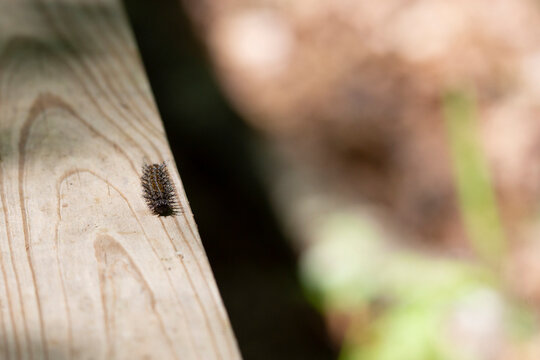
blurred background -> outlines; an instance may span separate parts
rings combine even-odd
[[[540,120],[540,2],[536,0],[342,0],[328,1],[298,0],[124,0],[174,155],[219,287],[245,359],[482,360],[540,359]]]

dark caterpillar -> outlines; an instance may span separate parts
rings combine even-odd
[[[143,173],[141,180],[143,191],[143,196],[149,208],[154,215],[161,216],[169,216],[178,214],[181,209],[178,203],[176,190],[172,182],[165,162],[158,164],[144,164],[142,169]]]

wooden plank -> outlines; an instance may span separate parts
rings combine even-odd
[[[239,359],[240,355],[190,210],[123,9],[118,0],[0,0],[0,261],[0,359]],[[142,164],[166,161],[185,213],[172,217],[156,217],[151,214],[142,198],[140,179]]]

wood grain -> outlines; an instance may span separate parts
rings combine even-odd
[[[241,359],[198,233],[121,4],[115,0],[0,0],[0,359]],[[185,212],[175,217],[160,218],[152,215],[142,199],[140,179],[142,164],[166,161]]]

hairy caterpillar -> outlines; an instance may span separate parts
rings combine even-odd
[[[172,182],[165,162],[158,164],[144,164],[142,170],[141,183],[143,190],[143,196],[149,208],[154,215],[161,216],[169,216],[178,214],[181,210],[181,209],[178,203],[176,190]]]

